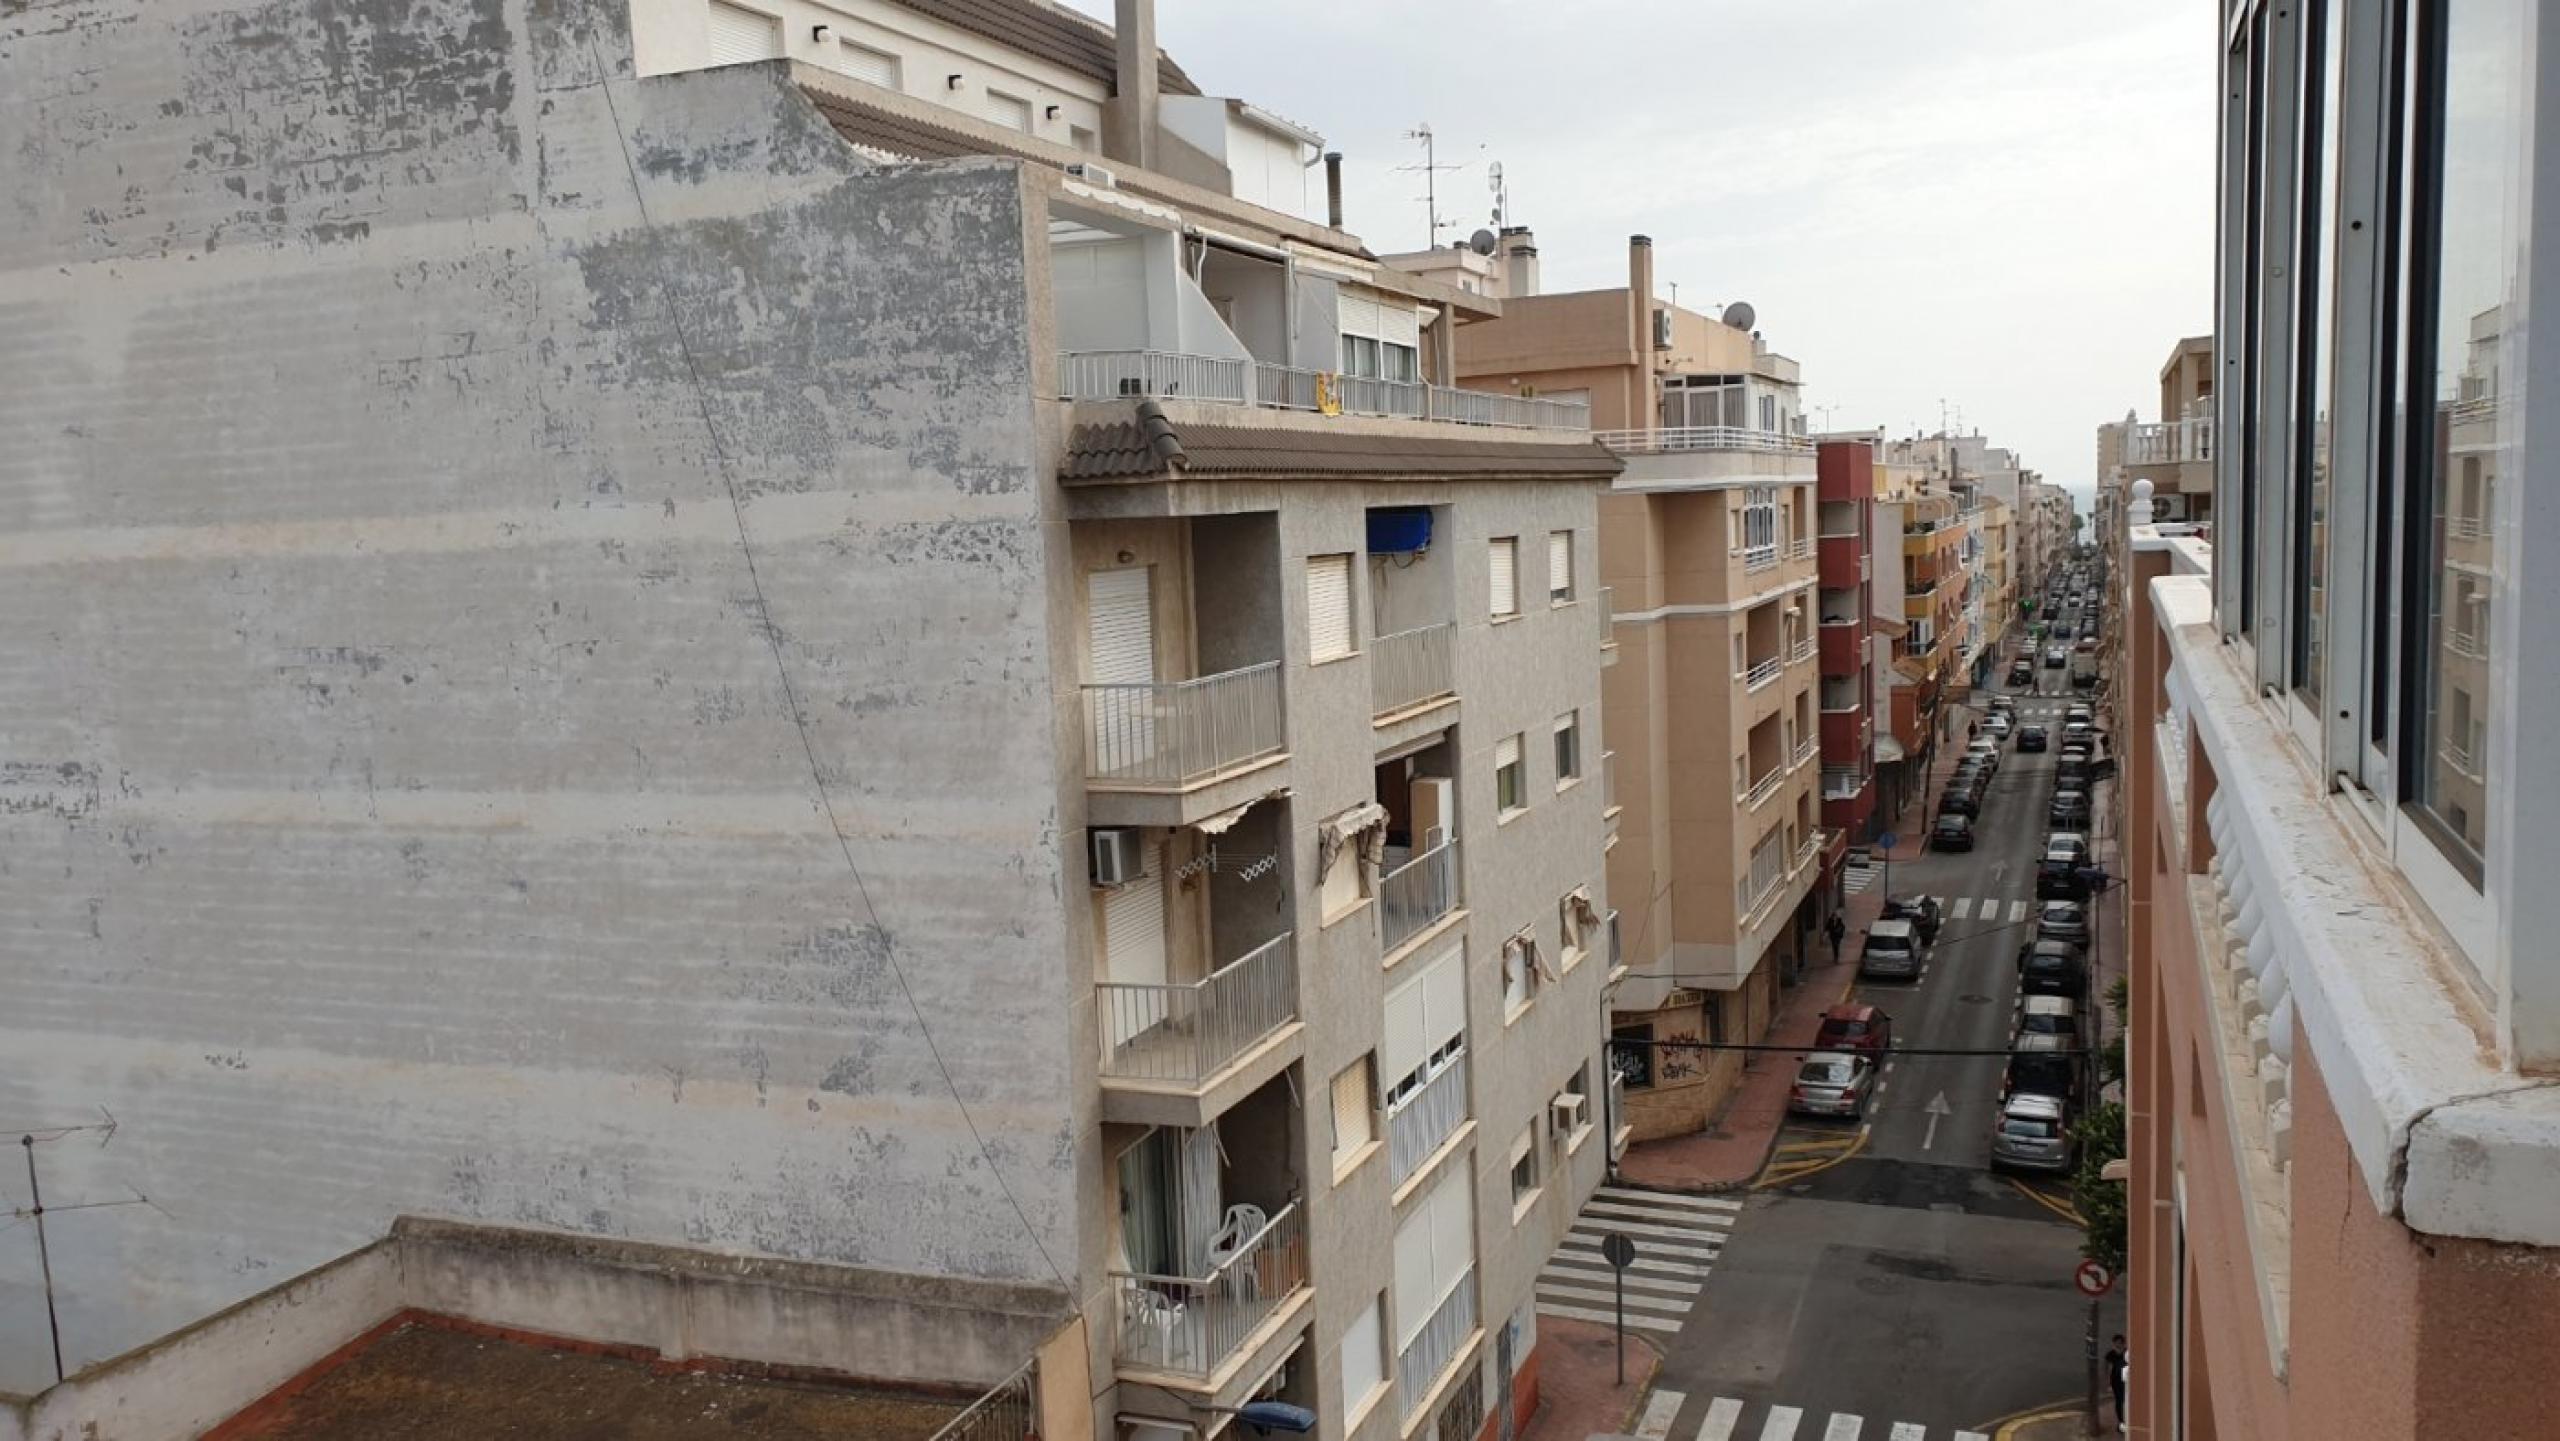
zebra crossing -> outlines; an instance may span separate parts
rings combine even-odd
[[[2035,911],[2036,902],[2015,898],[1962,896],[1953,898],[1940,897],[1946,920],[1985,923],[2017,924],[2025,922]]]
[[[1680,1391],[1664,1389],[1654,1392],[1633,1434],[1643,1441],[1933,1441],[1989,1441],[1985,1433],[1974,1430],[1932,1427],[1908,1420],[1870,1420],[1862,1415],[1837,1411],[1821,1414],[1802,1406],[1746,1402],[1730,1396],[1714,1397],[1706,1405],[1693,1430],[1681,1429],[1689,1397]]]
[[[1624,1233],[1635,1244],[1636,1258],[1625,1274],[1626,1321],[1630,1329],[1668,1335],[1679,1331],[1695,1303],[1741,1209],[1742,1201],[1604,1185],[1597,1190],[1540,1273],[1535,1287],[1539,1313],[1607,1324],[1615,1321],[1615,1278],[1599,1247],[1610,1232]]]
[[[1876,883],[1882,872],[1882,867],[1870,862],[1852,861],[1844,865],[1842,871],[1844,891],[1849,894],[1862,893]]]

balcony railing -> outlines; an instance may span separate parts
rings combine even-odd
[[[1616,810],[1619,804],[1616,798],[1615,773],[1617,752],[1613,749],[1604,750],[1601,758],[1602,796],[1604,813]]]
[[[1809,537],[1798,537],[1789,541],[1786,546],[1786,556],[1792,560],[1800,560],[1812,558],[1815,542]]]
[[[1373,645],[1372,672],[1374,714],[1381,716],[1404,710],[1426,701],[1454,694],[1454,622],[1444,622],[1379,637]]]
[[[1826,800],[1851,800],[1865,788],[1867,780],[1866,774],[1854,767],[1824,767],[1822,774],[1822,797]]]
[[[1835,714],[1853,712],[1861,708],[1863,702],[1859,689],[1853,684],[1836,691],[1827,685],[1823,690],[1819,702],[1820,711],[1827,714]]]
[[[1713,426],[1630,429],[1594,432],[1593,439],[1619,454],[1655,454],[1699,451],[1732,451],[1785,454],[1811,454],[1814,445],[1808,437],[1747,427]]]
[[[1816,652],[1816,643],[1810,635],[1798,639],[1791,647],[1787,659],[1789,664],[1799,663],[1812,659]]]
[[[2209,417],[2180,421],[2133,424],[2126,432],[2123,465],[2150,465],[2208,461],[2213,459],[2213,423]]]
[[[1773,656],[1769,659],[1752,664],[1745,674],[1746,690],[1756,691],[1776,681],[1783,672],[1784,662],[1783,657]]]
[[[1818,754],[1819,748],[1818,738],[1809,736],[1798,743],[1793,758],[1793,766],[1800,766]]]
[[[2485,659],[2487,654],[2485,638],[2475,632],[2449,629],[2446,633],[2445,648],[2455,654],[2473,659]]]
[[[1118,1360],[1123,1364],[1206,1379],[1307,1281],[1307,1247],[1302,1211],[1294,1200],[1204,1277],[1193,1278],[1113,1272],[1120,1307]]]
[[[1089,780],[1140,787],[1183,787],[1283,751],[1280,663],[1270,662],[1208,677],[1164,684],[1087,684],[1083,688]]]
[[[1387,1117],[1391,1185],[1401,1185],[1465,1122],[1468,1112],[1467,1055],[1462,1049]]]
[[[2460,774],[2473,780],[2483,779],[2474,747],[2452,739],[2446,739],[2439,748],[2441,758]]]
[[[1028,1365],[991,1389],[931,1436],[930,1441],[1019,1441],[1038,1432],[1039,1420],[1035,1365]]]
[[[2448,540],[2474,542],[2486,539],[2489,525],[2482,519],[2459,516],[2449,516],[2444,523]]]
[[[1784,764],[1775,766],[1766,774],[1751,784],[1737,799],[1747,809],[1756,808],[1776,792],[1790,767]]]
[[[1597,589],[1596,621],[1599,629],[1601,643],[1606,646],[1614,643],[1614,587],[1602,586]]]
[[[1471,1268],[1400,1352],[1397,1373],[1400,1413],[1408,1419],[1418,1410],[1476,1325],[1476,1281]]]
[[[1142,398],[1181,399],[1242,406],[1435,420],[1483,427],[1589,431],[1588,402],[1507,395],[1266,364],[1251,360],[1144,350],[1061,352],[1060,398],[1079,402]]]
[[[1293,935],[1284,933],[1199,981],[1187,984],[1099,982],[1096,989],[1104,1049],[1101,1071],[1107,1077],[1198,1086],[1295,1018],[1297,987]]]
[[[1454,838],[1421,853],[1382,877],[1378,890],[1382,948],[1389,953],[1456,909],[1461,898],[1458,842]]]

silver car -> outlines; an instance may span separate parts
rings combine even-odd
[[[2079,1049],[2081,1039],[2077,1007],[2070,997],[2038,994],[2021,997],[2013,1039],[2013,1051],[2061,1051]]]
[[[1880,919],[1870,925],[1863,945],[1860,966],[1860,975],[1881,978],[1917,978],[1921,968],[1924,948],[1911,921],[1904,919]]]
[[[1993,1167],[2065,1173],[2072,1168],[2072,1143],[2063,1104],[2054,1097],[2018,1092],[2005,1102],[1994,1128],[1989,1156]]]
[[[1874,1084],[1875,1068],[1867,1059],[1844,1052],[1815,1052],[1805,1057],[1790,1093],[1789,1111],[1809,1114],[1862,1117]]]

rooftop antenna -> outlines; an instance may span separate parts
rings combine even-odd
[[[1419,142],[1424,149],[1425,159],[1421,164],[1395,167],[1402,174],[1419,170],[1426,177],[1426,206],[1428,231],[1425,249],[1438,248],[1440,231],[1444,228],[1438,212],[1436,198],[1436,178],[1438,171],[1463,169],[1457,164],[1441,164],[1436,161],[1436,136],[1427,120],[1405,133],[1404,138]]]
[[[1502,164],[1498,160],[1488,163],[1488,188],[1492,194],[1490,218],[1492,227],[1498,231],[1505,225],[1509,211],[1507,188]]]
[[[32,1220],[39,1258],[54,1368],[58,1384],[66,1378],[46,1223],[46,1217],[67,1212],[136,1205],[158,1207],[138,1191],[124,1198],[45,1205],[37,1165],[37,1145],[57,1143],[82,1133],[97,1133],[100,1148],[110,1142],[120,1123],[101,1106],[99,1122],[45,1127],[7,1128],[20,1130],[18,1141],[24,1156],[30,1204],[3,1213],[17,1220]]]

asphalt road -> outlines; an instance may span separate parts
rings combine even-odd
[[[1865,1123],[1798,1120],[1781,1139],[1780,1161],[1738,1218],[1695,1311],[1675,1339],[1657,1386],[1683,1396],[1658,1434],[1674,1441],[1843,1436],[1943,1438],[2082,1393],[2087,1305],[2071,1284],[2080,1246],[2062,1179],[2023,1181],[1991,1172],[1987,1158],[2002,1063],[1997,1056],[1901,1056],[1891,1061]],[[1866,983],[1858,994],[1893,1014],[1898,1046],[1995,1050],[2006,1047],[2016,990],[2014,953],[2034,933],[2034,867],[2043,845],[2053,755],[2018,753],[2011,742],[1989,793],[1972,853],[1931,853],[1891,868],[1892,893],[1931,892],[1949,908],[1935,951],[1918,981]],[[2071,699],[2065,672],[2038,670],[2040,696],[2016,691],[2023,716],[2059,732],[2059,708]],[[2100,1340],[2123,1324],[2111,1297]]]

